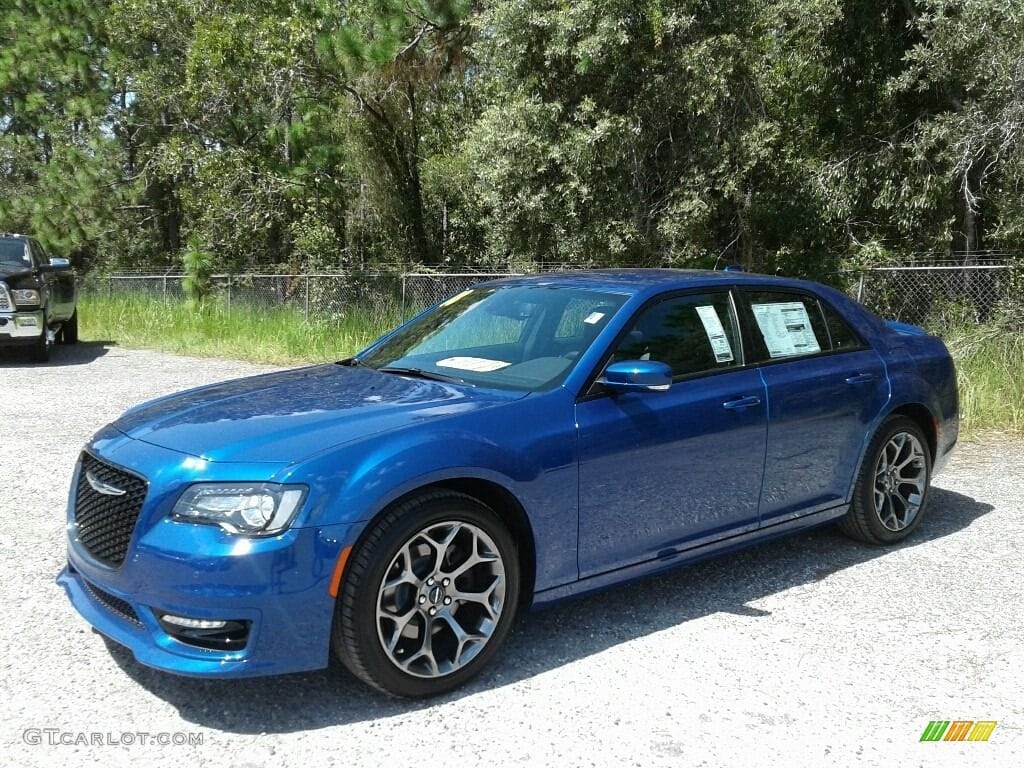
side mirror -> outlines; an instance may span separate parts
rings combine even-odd
[[[68,259],[55,257],[50,259],[49,264],[41,266],[39,272],[51,272],[66,271],[71,269],[71,264]]]
[[[667,364],[658,361],[638,360],[628,360],[613,363],[606,368],[603,377],[598,381],[606,388],[617,393],[644,391],[649,392],[660,392],[669,390],[672,383],[672,370]]]

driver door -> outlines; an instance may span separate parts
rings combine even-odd
[[[608,362],[643,358],[668,363],[674,374],[669,391],[611,394],[597,385],[576,404],[580,462],[579,487],[579,566],[581,578],[656,558],[721,537],[756,529],[766,447],[767,409],[765,387],[758,369],[744,370],[739,328],[730,291],[722,290],[671,296],[641,309],[625,333],[617,341]]]

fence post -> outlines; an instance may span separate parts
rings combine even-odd
[[[304,279],[305,285],[305,317],[308,322],[309,319],[309,310],[310,288],[310,283],[311,277],[307,274]]]
[[[232,282],[231,277],[232,276],[228,275],[227,280],[227,315],[230,316],[231,312],[231,288]]]
[[[859,279],[856,298],[858,303],[862,303],[863,299],[864,286],[865,280],[865,270],[862,269]]]
[[[406,314],[406,289],[407,273],[402,273],[401,278],[401,299],[400,304],[402,317],[404,318]]]

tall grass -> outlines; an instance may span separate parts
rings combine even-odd
[[[1019,435],[1024,434],[1024,334],[1015,322],[998,319],[983,325],[960,325],[938,331],[943,337],[956,363],[958,377],[962,432],[967,437],[995,431]]]
[[[352,308],[336,319],[306,319],[301,312],[288,308],[258,308],[237,303],[228,308],[222,301],[208,300],[195,306],[178,300],[138,296],[84,295],[80,303],[80,333],[84,340],[109,340],[124,346],[156,349],[183,354],[221,357],[280,364],[337,360],[353,354],[402,321],[398,306],[374,309]]]

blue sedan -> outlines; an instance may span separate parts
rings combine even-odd
[[[179,674],[213,677],[265,675],[324,668],[333,652],[357,677],[391,695],[432,696],[464,683],[493,660],[518,612],[831,521],[857,540],[882,545],[901,541],[923,522],[932,475],[945,463],[958,437],[955,369],[943,342],[914,327],[880,320],[843,294],[815,283],[731,272],[612,270],[544,275],[483,283],[431,307],[349,360],[201,387],[140,405],[93,436],[75,469],[68,505],[68,564],[58,579],[85,620],[148,665]]]

